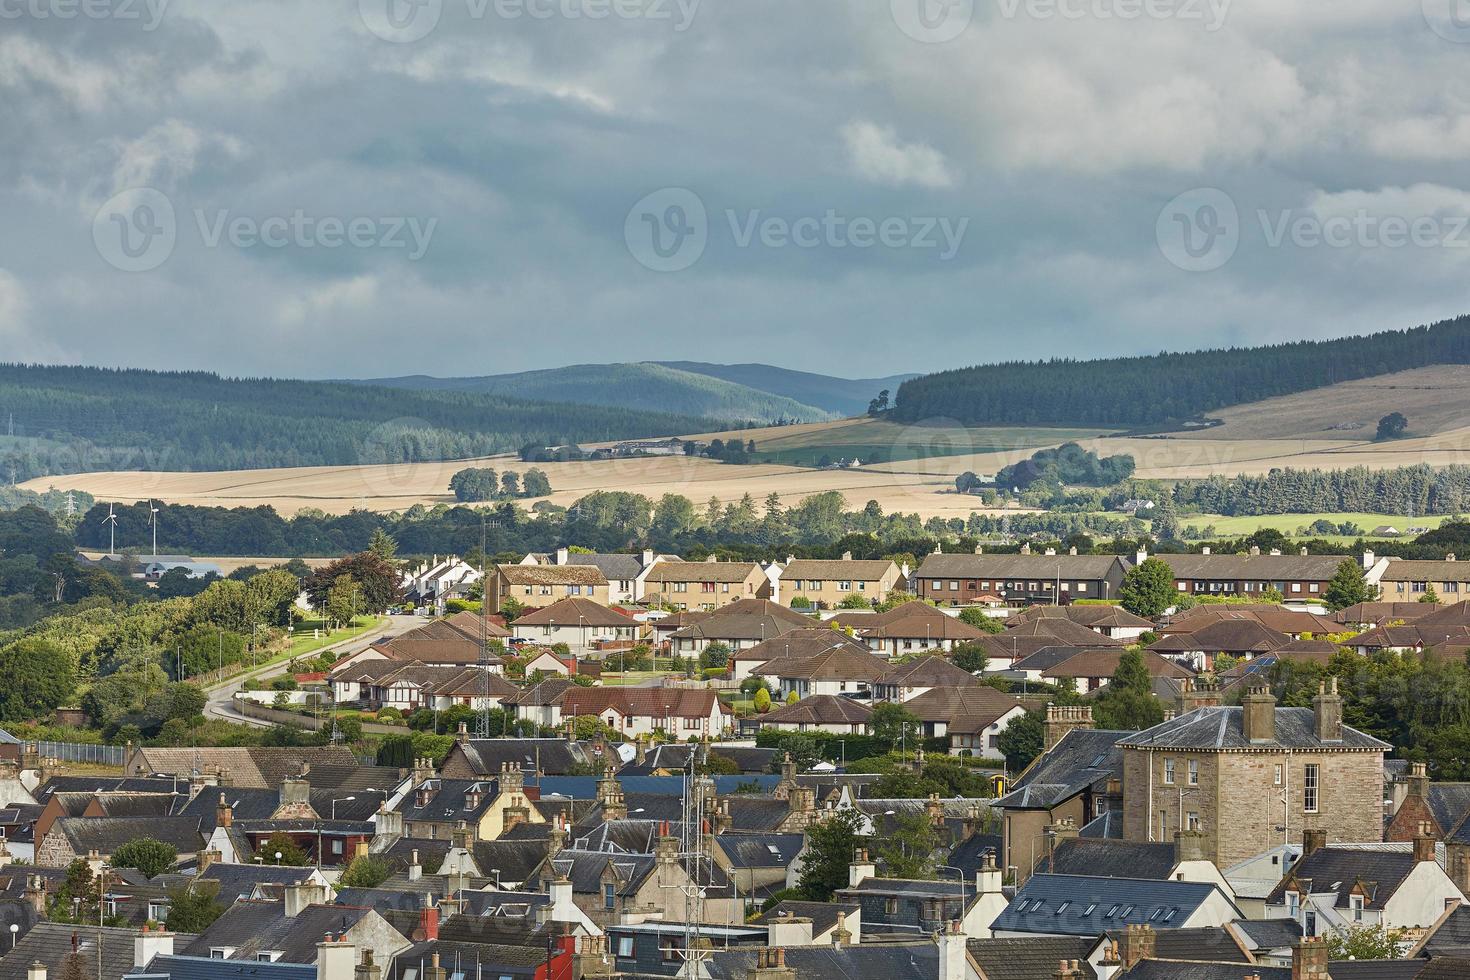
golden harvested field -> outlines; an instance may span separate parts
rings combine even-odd
[[[987,475],[1042,448],[1073,440],[1102,455],[1132,454],[1140,477],[1163,479],[1263,473],[1275,468],[1385,468],[1422,463],[1441,465],[1470,462],[1470,366],[1425,368],[1215,412],[1226,424],[1212,429],[1153,438],[1110,438],[1101,430],[1004,427],[966,429],[904,426],[862,418],[801,425],[701,434],[696,438],[755,439],[758,451],[808,457],[812,452],[862,458],[878,450],[894,461],[841,470],[774,464],[732,466],[689,457],[662,457],[591,462],[541,464],[556,492],[546,499],[565,506],[592,490],[628,490],[656,498],[666,493],[682,494],[701,504],[712,496],[726,504],[748,493],[759,501],[776,492],[788,506],[811,494],[837,489],[853,507],[875,499],[885,511],[916,512],[923,516],[965,517],[975,509],[976,499],[952,493],[953,477],[968,470]],[[51,487],[84,490],[102,500],[133,501],[152,497],[170,502],[234,507],[270,505],[286,516],[308,507],[339,514],[358,507],[381,512],[453,501],[446,488],[453,472],[471,464],[523,471],[529,467],[510,455],[481,460],[382,466],[347,466],[204,473],[124,472],[38,478],[22,485],[41,492]],[[1378,417],[1397,410],[1409,417],[1409,438],[1379,444],[1372,441]]]

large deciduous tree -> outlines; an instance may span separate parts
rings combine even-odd
[[[1173,574],[1169,564],[1158,558],[1148,558],[1127,572],[1119,589],[1119,598],[1123,607],[1133,614],[1147,618],[1157,618],[1175,603],[1177,594],[1174,585]]]

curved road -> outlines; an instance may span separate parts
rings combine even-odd
[[[289,660],[274,664],[241,674],[229,680],[206,689],[207,702],[203,713],[208,717],[251,726],[269,728],[272,723],[247,716],[234,709],[234,695],[241,690],[245,681],[251,679],[262,680],[284,674],[289,666]],[[389,616],[387,625],[364,634],[329,645],[314,652],[313,656],[329,651],[345,655],[356,652],[383,638],[397,636],[427,622],[424,618],[413,615]]]

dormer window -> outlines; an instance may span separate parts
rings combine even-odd
[[[1362,895],[1353,895],[1349,897],[1349,906],[1352,918],[1355,923],[1361,923],[1363,920],[1364,900]]]

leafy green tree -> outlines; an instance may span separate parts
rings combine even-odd
[[[922,735],[922,724],[918,716],[898,702],[884,701],[875,706],[869,720],[870,729],[874,737],[897,747],[905,737],[911,742]]]
[[[1125,575],[1118,594],[1123,608],[1136,615],[1150,619],[1159,617],[1174,603],[1177,595],[1174,585],[1173,574],[1169,564],[1154,556],[1131,568]]]
[[[1042,751],[1044,744],[1044,720],[1040,712],[1028,711],[1027,713],[1011,721],[997,737],[997,747],[1004,757],[1008,772],[1018,773],[1027,767]]]
[[[806,829],[807,845],[806,854],[798,879],[798,886],[804,898],[810,901],[830,901],[835,891],[849,884],[849,866],[862,840],[858,833],[862,825],[862,817],[856,809],[845,808],[839,810],[831,817]]]
[[[771,708],[771,696],[769,690],[763,688],[757,689],[753,697],[753,706],[755,711],[762,714],[769,712]]]
[[[226,909],[218,899],[219,886],[217,882],[207,881],[196,881],[167,891],[168,911],[164,924],[169,931],[179,933],[199,934],[215,922]]]
[[[980,673],[987,669],[989,661],[988,654],[985,647],[981,643],[970,642],[957,645],[951,652],[951,660],[958,667],[971,673]]]
[[[350,625],[359,609],[362,601],[362,590],[350,574],[343,574],[336,579],[329,590],[324,608],[330,620],[336,624]]]
[[[368,551],[385,561],[395,561],[397,552],[397,544],[393,537],[386,532],[382,527],[374,529],[368,548]]]
[[[172,870],[176,866],[178,857],[176,849],[172,846],[152,838],[142,837],[127,842],[114,849],[110,863],[117,868],[132,868],[138,870],[150,879]]]
[[[1381,441],[1400,438],[1405,432],[1407,428],[1407,418],[1399,412],[1393,412],[1380,418],[1374,439]]]
[[[1339,565],[1324,594],[1324,599],[1329,609],[1337,611],[1359,603],[1372,601],[1377,598],[1378,589],[1366,582],[1364,570],[1359,562],[1353,559],[1345,559]]]
[[[707,645],[700,655],[699,662],[701,667],[710,668],[724,668],[728,666],[731,650],[727,643],[716,641]]]
[[[998,618],[989,616],[979,607],[971,606],[961,610],[958,618],[962,621],[971,626],[991,634],[998,634],[1004,632],[1004,626]]]
[[[785,698],[786,704],[790,705],[798,703],[799,699],[799,696],[795,690],[790,690]]]
[[[76,669],[70,656],[57,644],[38,637],[27,637],[0,648],[0,676],[5,680],[0,685],[0,721],[20,721],[40,718],[72,700],[76,686]]]
[[[261,857],[266,864],[303,867],[310,863],[309,856],[294,840],[283,832],[277,831],[257,850],[257,855]]]
[[[1099,727],[1110,730],[1141,730],[1163,722],[1163,705],[1152,693],[1152,681],[1147,669],[1142,652],[1136,649],[1128,649],[1120,657],[1119,663],[1109,683],[1093,704]]]
[[[1438,595],[1432,586],[1427,586],[1425,591],[1417,601],[1421,603],[1432,604],[1438,604],[1440,600]]]
[[[1353,925],[1347,928],[1346,932],[1331,930],[1326,938],[1329,960],[1386,960],[1401,958],[1408,943],[1408,935],[1404,929],[1388,929],[1382,926]]]
[[[343,873],[339,883],[343,887],[366,888],[376,888],[392,875],[392,868],[381,858],[368,855],[354,858]]]
[[[532,468],[525,473],[522,482],[522,494],[527,497],[543,497],[551,495],[553,491],[547,475],[542,469]]]
[[[942,845],[936,829],[925,813],[901,814],[875,843],[876,857],[884,868],[886,877],[908,879],[933,879],[935,871],[935,851]]]

